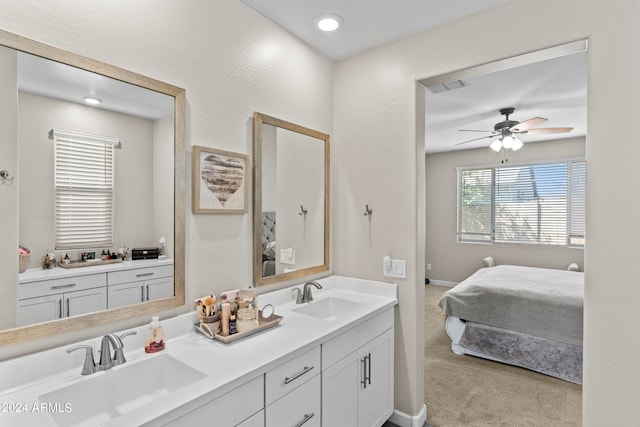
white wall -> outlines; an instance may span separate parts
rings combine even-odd
[[[424,207],[419,193],[424,171],[416,163],[416,155],[425,164],[418,147],[423,144],[424,123],[416,108],[422,101],[414,81],[587,37],[589,42],[587,161],[587,226],[584,355],[583,418],[585,426],[636,425],[640,416],[640,376],[635,368],[640,357],[638,325],[640,321],[636,242],[640,236],[638,221],[640,199],[628,196],[640,193],[640,180],[636,179],[640,145],[629,133],[629,123],[634,123],[640,114],[640,62],[636,54],[640,39],[637,22],[640,12],[640,3],[630,0],[594,1],[513,0],[499,6],[338,63],[335,81],[334,140],[338,142],[337,186],[336,273],[382,280],[380,262],[383,254],[406,259],[412,272],[406,280],[398,280],[400,300],[396,360],[409,368],[398,370],[399,380],[407,383],[400,395],[405,398],[403,406],[408,412],[415,411],[423,400],[420,353],[423,343],[420,333],[423,313],[420,302],[425,249],[420,244],[420,225],[426,218],[414,216]],[[370,227],[363,219],[362,211],[365,201],[375,209]]]
[[[186,155],[190,160],[191,146],[198,145],[252,155],[253,113],[257,111],[328,133],[332,131],[333,63],[238,1],[218,0],[153,0],[94,2],[71,0],[56,6],[41,0],[0,3],[0,28],[185,88],[187,104]],[[251,206],[246,214],[190,214],[191,171],[187,170],[186,209],[186,306],[158,314],[163,317],[192,310],[191,301],[202,294],[252,285],[252,225]],[[3,346],[2,359],[149,322],[145,317],[10,346]],[[9,209],[2,214],[8,220],[0,226],[12,232],[6,235],[17,244],[17,209]],[[10,164],[16,156],[14,144],[7,152],[10,161],[0,163],[0,168],[16,169]],[[17,254],[12,251],[11,272],[17,263]],[[15,136],[7,135],[7,141],[16,141]],[[7,193],[0,185],[0,197]],[[12,284],[17,280],[17,268]],[[3,111],[9,106],[2,102]],[[4,284],[3,272],[0,285]]]
[[[114,246],[109,248],[95,248],[98,257],[103,249],[116,250],[126,244],[130,247],[148,247],[157,242],[153,230],[154,209],[153,202],[153,122],[149,120],[31,94],[19,92],[18,135],[20,180],[19,193],[19,242],[32,251],[29,268],[41,268],[41,259],[43,255],[54,250],[55,245],[54,204],[54,143],[49,137],[49,131],[54,128],[115,137],[121,140],[122,147],[114,151],[115,176],[114,183]],[[72,259],[78,259],[82,251],[57,251],[57,256],[63,256],[67,252]]]
[[[457,241],[457,167],[483,166],[500,164],[501,154],[485,148],[430,154],[426,155],[426,264],[431,264],[432,270],[425,273],[430,279],[457,283],[467,277],[482,266],[482,259],[487,256],[493,256],[498,264],[513,264],[547,268],[564,269],[572,262],[577,262],[581,269],[584,265],[584,252],[582,248],[566,248],[531,245],[461,243]],[[545,161],[549,162],[585,158],[585,137],[526,144],[521,150],[511,153],[509,159],[510,164]]]

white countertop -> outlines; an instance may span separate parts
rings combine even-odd
[[[91,261],[87,261],[88,265],[86,267],[68,268],[56,267],[49,269],[34,268],[28,269],[24,272],[19,274],[19,284],[24,284],[36,281],[49,280],[87,275],[100,273],[120,271],[141,268],[168,265],[173,265],[173,259],[168,258],[166,259],[131,260],[118,263],[94,265],[90,265]]]
[[[313,289],[314,300],[335,297],[364,304],[359,310],[333,321],[319,319],[290,311],[297,306],[290,288],[258,296],[260,308],[269,302],[275,306],[275,313],[284,317],[278,326],[229,344],[213,341],[195,331],[193,325],[197,320],[195,312],[162,321],[162,326],[168,338],[166,348],[162,353],[146,354],[142,348],[148,329],[147,325],[137,328],[138,334],[124,339],[127,363],[111,370],[116,370],[166,353],[203,373],[203,378],[105,424],[106,426],[161,424],[161,415],[175,410],[186,412],[264,373],[270,369],[328,340],[397,304],[397,285],[392,284],[335,276],[317,280],[324,286],[322,290]],[[70,345],[0,363],[0,425],[27,426],[37,425],[41,427],[56,425],[50,414],[32,411],[34,405],[39,404],[38,396],[78,382],[90,380],[93,375],[109,375],[110,370],[84,377],[80,375],[84,352],[65,353],[65,348]],[[2,411],[4,404],[24,405],[26,412]],[[85,342],[94,347],[94,353],[98,358],[99,337]],[[50,372],[53,365],[57,372]],[[64,407],[65,402],[58,402]]]

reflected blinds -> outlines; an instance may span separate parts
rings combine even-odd
[[[76,133],[52,130],[55,147],[55,249],[60,250],[105,247],[113,247],[114,174],[114,143],[112,138],[104,138]]]

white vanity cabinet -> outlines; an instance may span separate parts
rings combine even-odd
[[[321,383],[320,379],[321,365],[321,350],[319,345],[312,349],[268,371],[265,376],[265,411],[266,427],[321,427]]]
[[[18,326],[22,326],[47,321],[103,310],[107,308],[106,273],[102,273],[47,280],[43,280],[20,284],[18,290]]]
[[[108,308],[114,308],[167,297],[174,296],[173,265],[162,265],[158,266],[144,267],[120,271],[108,272],[107,276]]]
[[[365,427],[381,426],[393,413],[393,343],[394,337],[393,310],[389,309],[369,321],[341,334],[322,345],[322,425],[326,427],[342,426]]]

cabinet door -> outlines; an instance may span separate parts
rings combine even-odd
[[[148,280],[144,282],[146,298],[145,300],[148,301],[174,296],[174,282],[173,275],[169,277],[160,278],[158,279]]]
[[[133,282],[116,285],[108,285],[108,307],[113,308],[136,304],[144,301],[144,287],[142,282]]]
[[[80,291],[65,293],[64,296],[64,303],[65,317],[66,317],[90,313],[107,309],[107,296],[106,287],[102,287],[98,288]]]
[[[361,384],[360,383],[363,370],[359,353],[353,353],[322,372],[322,425],[325,427],[353,427],[358,426],[358,418],[359,396]]]
[[[370,427],[375,426],[381,426],[391,416],[393,409],[393,330],[389,330],[366,345],[361,354],[365,362],[363,374],[365,383],[362,388],[362,410],[360,426]]]
[[[22,299],[18,301],[18,326],[23,326],[36,323],[59,319],[62,315],[62,294],[52,295],[26,299]]]

